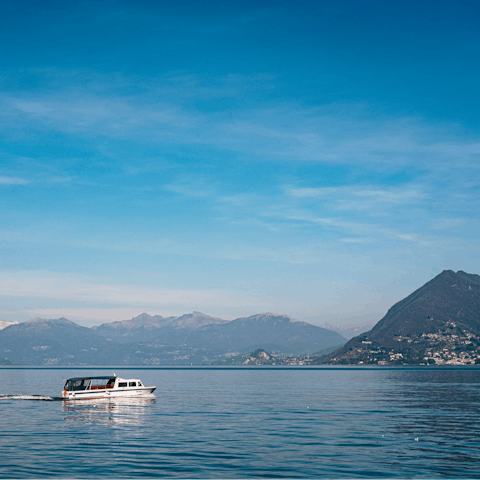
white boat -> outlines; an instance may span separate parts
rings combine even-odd
[[[138,379],[126,379],[114,376],[99,376],[79,377],[67,379],[64,384],[64,388],[60,398],[67,400],[76,400],[123,397],[139,397],[152,396],[153,392],[156,388],[155,386],[144,386],[142,382]]]

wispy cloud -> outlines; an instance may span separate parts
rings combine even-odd
[[[371,199],[382,202],[397,204],[404,203],[413,200],[423,199],[426,195],[420,188],[411,186],[393,187],[387,188],[379,186],[374,186],[363,185],[359,186],[326,187],[314,188],[293,188],[288,190],[289,194],[295,197],[301,197],[326,198],[331,197],[340,198],[348,196],[358,199]]]
[[[372,238],[339,238],[338,241],[342,243],[354,243],[360,244],[367,243],[371,243],[375,240]]]
[[[398,118],[375,114],[369,106],[356,104],[330,105],[313,108],[300,108],[293,104],[286,103],[275,108],[268,108],[240,111],[234,121],[225,122],[221,127],[217,141],[227,147],[240,149],[247,144],[250,151],[276,160],[310,161],[370,166],[375,165],[379,169],[393,168],[398,169],[408,166],[435,168],[455,156],[469,156],[478,154],[478,140],[473,138],[464,138],[457,125],[439,124],[433,125],[421,118],[410,117]]]
[[[85,276],[44,271],[2,271],[0,275],[0,296],[7,297],[41,298],[50,301],[58,300],[70,302],[78,302],[88,305],[133,307],[151,309],[162,309],[180,311],[191,311],[195,309],[215,306],[230,307],[242,307],[248,305],[271,305],[269,298],[264,296],[244,295],[227,290],[215,289],[172,289],[160,287],[156,288],[148,285],[122,285],[107,283],[98,283],[97,279]]]
[[[426,246],[432,242],[432,238],[424,233],[402,232],[397,229],[390,227],[390,223],[377,223],[366,220],[360,221],[354,221],[342,218],[328,217],[318,217],[307,211],[290,212],[290,218],[312,224],[321,226],[362,237],[359,241],[346,240],[343,237],[338,240],[344,243],[372,243],[374,238],[377,242],[388,240],[398,240],[409,243],[412,242],[422,246]],[[369,239],[365,241],[364,237]]]
[[[293,102],[277,102],[254,107],[252,103],[234,105],[230,108],[197,108],[192,99],[203,101],[222,98],[232,98],[244,91],[274,84],[276,79],[267,75],[246,76],[234,75],[211,80],[177,71],[163,76],[158,83],[150,79],[104,76],[79,71],[62,80],[55,71],[51,77],[61,81],[57,88],[2,96],[4,122],[14,117],[21,120],[10,127],[26,131],[48,129],[86,138],[90,148],[98,151],[106,165],[108,161],[126,176],[134,177],[171,169],[160,184],[134,184],[137,190],[157,188],[167,194],[181,195],[191,202],[200,199],[208,200],[211,214],[233,225],[246,224],[274,232],[292,230],[306,224],[338,233],[338,242],[345,244],[368,244],[378,238],[422,244],[431,240],[433,228],[426,232],[424,218],[433,224],[436,216],[457,218],[462,212],[474,212],[478,205],[478,154],[480,146],[477,140],[460,131],[458,125],[432,124],[421,118],[389,117],[374,111],[367,104],[340,104],[303,108]],[[272,179],[268,191],[246,192],[238,181],[232,190],[207,165],[202,173],[190,173],[192,165],[198,166],[204,161],[198,150],[184,162],[181,157],[153,160],[151,150],[146,158],[134,153],[131,159],[119,161],[115,146],[125,140],[154,147],[155,155],[165,146],[208,149],[210,164],[224,161],[232,152],[254,164],[284,162],[290,165],[318,163],[348,166],[355,183],[343,178],[333,182],[320,176],[295,178],[295,174],[287,173],[288,179]],[[110,178],[85,178],[54,169],[45,161],[51,185],[108,186]],[[365,183],[365,178],[393,176],[397,173],[407,179]],[[19,171],[16,177],[1,177],[0,184],[26,184]],[[409,209],[415,209],[419,220],[414,226],[410,220]]]
[[[412,242],[422,245],[432,240],[430,232],[425,232],[425,225],[418,231],[418,226],[404,221],[402,212],[412,208],[420,209],[428,200],[428,193],[417,185],[393,186],[368,185],[362,186],[355,186],[308,188],[298,188],[288,187],[284,190],[285,196],[278,192],[274,195],[246,194],[221,197],[218,208],[226,214],[230,213],[225,218],[232,222],[243,220],[251,223],[255,220],[260,225],[273,227],[277,230],[294,231],[306,225],[317,228],[323,232],[338,232],[338,241],[345,244],[368,244],[387,240],[391,241]]]
[[[286,189],[286,195],[264,196],[254,194],[223,197],[218,208],[226,214],[225,220],[234,223],[243,222],[283,233],[305,231],[305,228],[318,230],[316,234],[324,238],[326,234],[331,241],[336,241],[346,245],[366,245],[395,243],[414,244],[420,247],[430,245],[437,240],[425,224],[409,221],[409,208],[420,209],[423,201],[428,199],[422,191],[415,188],[393,188],[365,187],[356,187]]]
[[[398,186],[366,185],[350,185],[337,187],[301,188],[287,188],[287,194],[295,198],[304,199],[315,199],[326,204],[330,207],[339,210],[360,211],[369,212],[370,215],[375,216],[391,213],[391,209],[401,206],[409,206],[414,205],[418,207],[424,202],[428,200],[430,187],[409,184]]]
[[[178,129],[186,127],[191,121],[187,113],[183,113],[171,105],[165,105],[157,104],[155,108],[140,105],[125,97],[109,98],[101,96],[95,96],[87,93],[72,95],[64,94],[42,95],[38,98],[29,99],[15,98],[4,99],[5,103],[9,104],[9,111],[23,117],[24,121],[34,122],[64,132],[82,134],[95,132],[96,135],[117,137],[121,135],[133,135],[141,130],[155,131],[156,136],[167,137],[173,133],[165,129],[166,126]]]
[[[175,181],[163,186],[163,190],[187,197],[198,198],[207,197],[213,194],[214,190],[209,180],[203,175],[199,175],[195,176],[191,175],[183,175]]]
[[[254,76],[229,75],[215,79],[174,72],[156,80],[99,75],[88,72],[77,72],[72,78],[67,75],[57,88],[0,97],[4,127],[10,130],[45,128],[82,136],[89,135],[92,140],[98,137],[116,139],[143,139],[153,143],[172,142],[187,144],[201,144],[255,156],[255,160],[267,161],[271,160],[338,163],[397,170],[406,166],[435,171],[450,167],[453,157],[457,165],[472,166],[474,157],[478,160],[480,145],[477,138],[468,138],[457,125],[441,124],[434,125],[421,118],[407,117],[394,118],[379,114],[366,104],[340,104],[303,108],[291,102],[275,100],[275,108],[268,103],[257,107],[258,102],[216,106],[217,99],[245,97],[246,90],[256,89],[261,92],[273,82],[271,76],[259,74]],[[192,99],[213,103],[207,108],[198,108]]]
[[[0,185],[26,185],[30,183],[30,181],[22,178],[16,177],[14,177],[0,176]]]

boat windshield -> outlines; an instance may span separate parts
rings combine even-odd
[[[90,379],[71,379],[66,382],[65,386],[65,390],[70,391],[74,391],[85,390],[89,387]]]

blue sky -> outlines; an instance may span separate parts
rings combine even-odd
[[[447,268],[480,274],[479,222],[480,190],[479,3],[471,1],[205,2],[19,2],[0,4],[0,319],[7,320],[65,316],[86,325],[130,317],[141,312],[179,314],[194,310],[229,318],[272,310],[314,323],[347,324],[378,320],[392,304]]]

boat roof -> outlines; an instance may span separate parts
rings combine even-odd
[[[106,379],[104,380],[110,379],[114,379],[118,377],[114,376],[87,376],[85,377],[75,377],[67,379],[67,381],[70,380],[76,380],[95,379]]]

